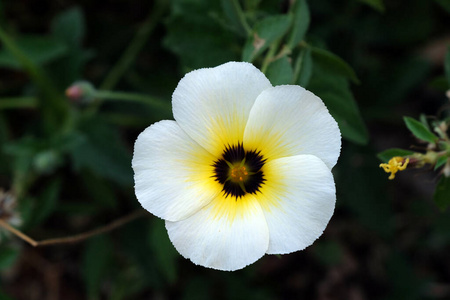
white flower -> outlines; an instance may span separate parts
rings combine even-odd
[[[265,76],[250,63],[230,62],[214,68],[201,69],[190,72],[180,81],[172,97],[174,121],[164,120],[152,125],[139,135],[136,142],[132,164],[135,174],[135,187],[137,198],[145,209],[165,220],[170,240],[181,254],[196,264],[220,270],[238,270],[254,262],[266,254],[285,254],[304,249],[321,235],[333,213],[335,205],[335,183],[330,169],[336,164],[340,152],[341,140],[339,128],[320,98],[299,86],[287,85],[273,87]]]

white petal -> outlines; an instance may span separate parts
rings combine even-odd
[[[166,220],[176,221],[189,216],[207,204],[220,192],[222,187],[211,178],[213,170],[212,165],[214,158],[194,141],[180,128],[176,122],[166,120],[154,124],[141,133],[136,140],[132,164],[135,174],[135,190],[137,198],[143,207],[155,215]]]
[[[330,169],[334,166],[340,153],[341,141],[341,135],[337,124],[330,114],[320,98],[299,86],[290,86],[286,85],[271,88],[264,91],[257,99],[251,111],[244,137],[244,146],[248,149],[260,150],[265,158],[271,159],[302,154],[311,154],[321,158]]]
[[[258,95],[264,90],[272,86],[263,73],[249,63],[239,62],[230,62],[214,68],[201,69],[190,72],[180,81],[172,96],[173,114],[175,119],[184,131],[202,146],[215,156],[221,155],[225,145],[232,145],[242,141],[243,136],[249,113]]]
[[[165,222],[169,237],[175,247],[184,257],[189,259],[196,264],[215,269],[232,271],[240,269],[254,262],[263,256],[267,250],[269,239],[269,235],[263,212],[257,201],[252,197],[246,197],[236,200],[236,198],[219,196],[208,205],[189,218],[178,222]]]
[[[328,223],[334,211],[336,197],[334,180],[330,170],[321,159],[311,155],[300,155],[273,160],[265,164],[264,171],[266,179],[263,189],[258,197],[269,227],[270,238],[268,254],[283,254],[301,250],[310,245],[320,236]]]

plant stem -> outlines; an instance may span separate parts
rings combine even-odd
[[[95,91],[95,99],[108,100],[112,100],[128,102],[135,102],[163,108],[170,109],[170,105],[162,100],[144,95],[131,93],[110,91]]]
[[[49,78],[43,74],[43,70],[41,69],[29,59],[26,55],[0,26],[0,39],[6,49],[20,62],[23,67],[40,88],[50,94],[57,94],[56,90],[55,90],[53,85],[49,82]]]
[[[238,0],[231,0],[234,11],[238,17],[239,21],[247,36],[251,36],[252,32],[252,30],[248,23],[246,19],[243,11],[240,5]]]
[[[303,48],[302,46],[300,51],[301,51],[298,55],[294,65],[294,73],[293,80],[292,84],[296,84],[298,82],[300,74],[301,71],[304,66],[304,61],[308,51],[311,51],[307,48]]]
[[[279,39],[272,43],[264,59],[262,64],[261,71],[261,73],[262,71],[265,75],[268,67],[268,66],[272,61],[279,46],[281,40]]]
[[[105,90],[109,90],[113,89],[120,79],[130,66],[135,59],[137,54],[138,54],[145,44],[148,38],[159,21],[165,10],[167,6],[168,1],[160,0],[156,1],[152,12],[140,28],[126,50],[125,50],[123,54],[114,67],[113,67],[100,86],[100,89]]]
[[[17,109],[24,108],[36,108],[38,102],[36,98],[32,97],[13,97],[9,98],[0,98],[0,110],[5,109],[14,109],[19,108]]]
[[[34,63],[17,45],[4,30],[0,26],[0,40],[5,48],[19,61],[23,68],[29,75],[34,83],[35,83],[42,93],[42,97],[39,98],[39,105],[42,112],[45,128],[49,133],[60,127],[64,122],[69,110],[68,104],[56,88],[54,84],[41,67]]]
[[[114,221],[109,224],[99,228],[76,235],[67,237],[48,239],[40,241],[36,241],[22,232],[16,229],[10,225],[4,220],[0,219],[0,226],[4,228],[12,233],[29,244],[34,247],[54,245],[63,244],[74,243],[82,241],[97,235],[105,233],[115,229],[124,225],[136,219],[149,214],[144,210],[140,209]]]
[[[0,226],[12,233],[21,239],[25,241],[31,245],[35,247],[38,246],[38,242],[28,236],[20,231],[16,229],[10,225],[5,221],[2,219],[0,219]]]

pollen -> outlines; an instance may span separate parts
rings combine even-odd
[[[397,172],[405,170],[409,162],[409,158],[405,158],[397,156],[390,159],[388,163],[383,163],[379,165],[382,169],[383,168],[386,173],[392,173],[389,177],[390,180],[394,179]]]
[[[236,145],[225,147],[222,157],[215,161],[212,165],[214,168],[214,172],[211,176],[218,182],[224,186],[222,190],[225,196],[235,197],[237,199],[243,197],[248,193],[252,194],[256,194],[264,183],[265,179],[263,172],[263,166],[266,160],[261,155],[258,151],[249,151],[245,150],[242,144],[240,142]]]
[[[247,179],[249,174],[247,170],[246,166],[237,166],[233,168],[232,168],[230,172],[230,179],[235,182],[239,183],[240,182],[245,182]]]

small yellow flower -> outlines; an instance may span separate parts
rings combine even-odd
[[[409,158],[405,158],[397,156],[390,159],[388,163],[384,163],[380,164],[380,167],[382,167],[386,173],[392,173],[389,177],[390,181],[391,180],[395,178],[395,174],[399,171],[405,170],[409,162]]]

